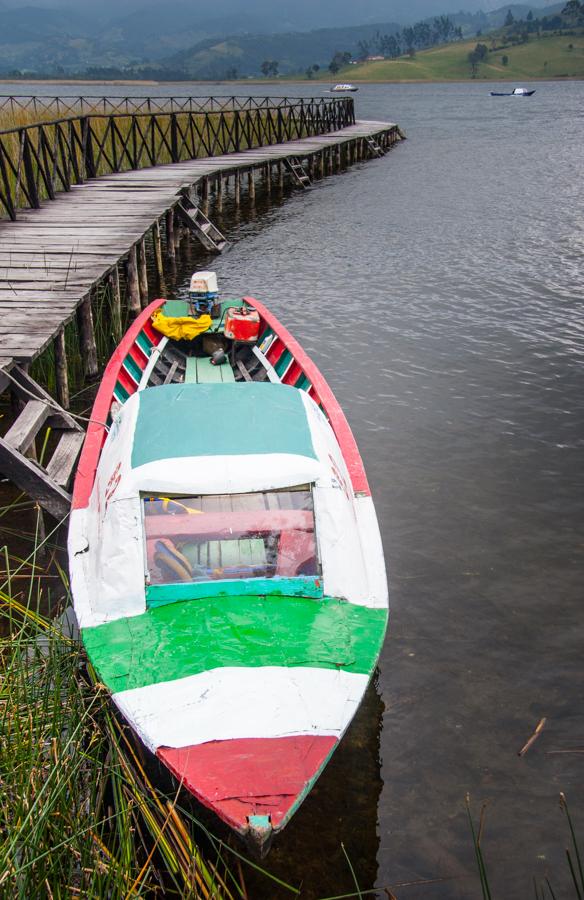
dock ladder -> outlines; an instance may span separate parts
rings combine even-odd
[[[201,243],[207,250],[218,253],[222,252],[227,245],[227,241],[225,237],[221,232],[202,211],[198,206],[194,204],[185,191],[175,210],[182,222],[190,228]]]
[[[367,137],[365,140],[370,152],[370,156],[377,157],[382,157],[384,154],[382,147],[378,144],[375,138],[371,137]]]
[[[304,190],[311,186],[311,180],[298,157],[285,158],[284,163],[286,168],[298,185],[299,184]]]

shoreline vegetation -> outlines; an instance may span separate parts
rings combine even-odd
[[[0,802],[0,827],[3,837],[0,849],[0,893],[4,896],[66,896],[126,898],[165,895],[220,900],[236,900],[247,897],[246,881],[251,873],[263,880],[268,895],[277,885],[292,897],[299,892],[248,859],[244,851],[211,833],[184,802],[185,794],[175,788],[166,791],[159,786],[156,766],[117,716],[104,688],[98,683],[69,619],[57,616],[70,604],[67,575],[60,561],[63,554],[58,526],[43,540],[39,517],[31,531],[19,533],[20,553],[7,545],[0,548],[0,662],[2,677],[0,692],[0,768],[4,785]],[[1,531],[15,514],[34,523],[34,505],[20,494],[0,510]]]

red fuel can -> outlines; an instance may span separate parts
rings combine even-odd
[[[259,313],[255,310],[244,307],[239,308],[233,307],[226,309],[224,325],[224,333],[226,337],[239,342],[247,342],[254,343],[259,338],[260,320]]]

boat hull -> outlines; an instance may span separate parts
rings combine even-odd
[[[207,806],[262,854],[306,797],[351,722],[374,672],[387,625],[387,585],[379,530],[362,461],[350,427],[326,380],[298,343],[265,306],[251,297],[242,301],[260,315],[259,336],[254,350],[268,384],[167,384],[151,389],[146,383],[166,345],[152,327],[151,317],[166,301],[156,300],[136,319],[106,369],[93,410],[74,488],[69,546],[74,602],[88,656],[121,713],[141,740],[200,802]],[[322,571],[317,577],[284,576],[235,582],[144,586],[144,577],[128,555],[139,534],[124,529],[136,528],[144,489],[181,496],[179,473],[204,471],[211,495],[232,480],[234,452],[244,453],[239,464],[247,480],[229,491],[253,492],[265,482],[277,490],[281,460],[295,472],[283,485],[314,481]],[[192,401],[194,416],[208,422],[223,403],[240,415],[230,450],[220,429],[208,428],[208,445],[188,412]],[[202,519],[179,515],[175,508],[166,519],[178,534],[182,526]],[[190,448],[203,442],[203,450],[179,450],[182,432],[191,428]],[[293,449],[283,434],[291,422]],[[247,420],[256,421],[251,436],[245,434]],[[177,421],[165,420],[164,409],[173,410]],[[155,448],[164,444],[177,458]],[[222,445],[218,452],[210,447],[215,439]],[[205,528],[216,520],[207,513]],[[232,513],[232,533],[239,514]]]

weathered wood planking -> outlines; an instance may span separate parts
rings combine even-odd
[[[359,139],[386,134],[396,129],[395,124],[363,121],[333,133],[235,153],[105,176],[72,188],[70,192],[59,194],[55,200],[43,202],[40,209],[23,211],[16,222],[0,221],[0,367],[8,369],[15,362],[29,362],[44,350],[97,284],[141,241],[154,223],[178,204],[181,189],[195,187],[202,178],[248,174],[268,163],[283,161],[291,157],[310,158],[327,147],[336,150]]]

